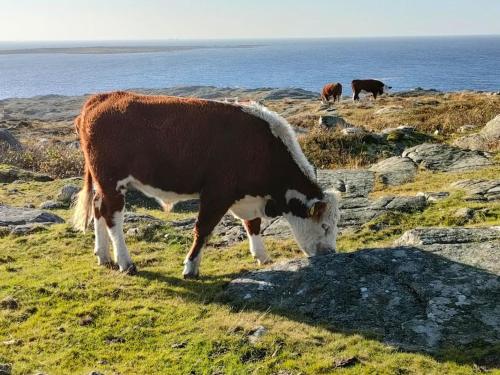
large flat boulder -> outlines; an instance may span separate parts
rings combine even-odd
[[[500,200],[500,179],[493,180],[477,179],[469,179],[455,182],[451,186],[455,188],[463,190],[467,193],[466,200],[473,201],[487,201]]]
[[[245,273],[231,282],[221,297],[222,301],[234,307],[272,312],[303,322],[326,327],[332,331],[358,333],[405,349],[431,352],[475,344],[484,345],[498,344],[500,340],[500,284],[498,264],[500,257],[500,240],[492,238],[484,241],[482,236],[471,236],[468,243],[449,244],[435,243],[424,245],[361,250],[354,253],[342,253],[307,259],[303,258],[278,264],[266,269]]]
[[[334,190],[340,192],[343,196],[351,198],[360,197],[366,197],[369,193],[373,191],[375,180],[375,176],[374,172],[366,170],[317,170],[317,176],[318,182],[321,187],[326,190]]]
[[[5,205],[0,205],[0,227],[22,225],[26,224],[39,223],[49,224],[62,223],[65,221],[55,214],[36,209],[16,207],[13,207]]]
[[[410,158],[395,156],[381,161],[377,163],[370,168],[371,171],[375,172],[377,180],[384,185],[399,185],[413,181],[417,173],[417,166]]]
[[[401,155],[410,159],[422,168],[433,171],[457,171],[470,170],[491,165],[493,165],[486,154],[478,151],[465,150],[443,144],[437,144],[426,143],[406,149]]]

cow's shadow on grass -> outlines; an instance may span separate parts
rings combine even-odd
[[[228,305],[236,311],[242,310],[269,311],[296,321],[323,327],[334,332],[358,334],[390,344],[404,350],[428,353],[441,360],[450,360],[462,363],[476,363],[494,367],[500,366],[500,281],[498,276],[487,270],[463,264],[421,249],[407,248],[369,249],[352,253],[297,260],[271,267],[263,270],[219,277],[204,276],[198,281],[186,281],[151,272],[140,272],[140,276],[182,286],[182,296],[195,301]],[[234,279],[229,285],[227,279]]]

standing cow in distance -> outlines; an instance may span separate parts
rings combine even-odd
[[[386,85],[381,81],[370,79],[365,80],[353,80],[352,83],[353,100],[356,101],[360,100],[359,94],[363,91],[366,92],[371,93],[375,100],[379,94],[380,95],[384,94],[384,92],[388,92],[392,87]]]
[[[340,101],[342,94],[342,87],[341,83],[329,83],[324,86],[322,92],[321,97],[321,101],[324,103],[328,103],[331,97],[332,99],[333,97],[333,102]]]
[[[136,268],[129,255],[124,238],[123,229],[125,194],[129,186],[159,200],[165,207],[176,201],[200,197],[200,208],[194,231],[194,240],[185,260],[183,274],[185,278],[198,277],[202,249],[214,228],[228,210],[236,217],[242,220],[250,241],[250,251],[260,264],[270,261],[260,234],[261,218],[284,216],[290,225],[300,247],[307,256],[314,256],[335,250],[338,215],[338,205],[334,195],[323,192],[316,180],[315,172],[304,155],[289,124],[280,116],[255,103],[245,105],[203,100],[160,96],[148,96],[124,92],[116,92],[92,96],[85,104],[75,123],[85,158],[84,186],[78,197],[74,217],[75,227],[84,230],[93,216],[95,235],[95,254],[100,265],[118,266],[121,272],[136,273]],[[109,252],[110,241],[114,251],[113,262]]]

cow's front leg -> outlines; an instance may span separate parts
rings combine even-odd
[[[250,249],[251,254],[257,261],[259,265],[262,265],[271,262],[271,260],[265,248],[265,246],[260,233],[261,223],[261,218],[257,218],[252,220],[243,220],[243,223],[246,230],[249,241]]]
[[[187,279],[196,278],[199,276],[199,267],[201,262],[202,250],[208,238],[216,226],[230,207],[230,204],[224,204],[222,201],[218,202],[216,198],[209,198],[201,196],[200,199],[200,208],[194,231],[194,240],[191,248],[184,262],[183,278]]]

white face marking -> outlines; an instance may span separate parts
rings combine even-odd
[[[115,212],[113,215],[113,227],[107,227],[109,237],[111,239],[114,251],[114,257],[115,263],[120,267],[120,271],[124,271],[128,270],[132,263],[128,250],[125,243],[123,231],[123,212]]]
[[[311,218],[303,218],[295,216],[291,213],[285,213],[284,217],[288,220],[298,244],[304,253],[308,256],[313,256],[325,250],[329,249],[335,251],[336,247],[337,225],[339,217],[338,204],[336,195],[331,193],[325,193],[325,197],[324,201],[327,203],[327,207],[319,221],[314,220]],[[292,198],[300,199],[307,207],[311,207],[318,200],[311,200],[307,202],[305,196],[299,192],[290,189],[286,194],[287,203]]]
[[[231,206],[230,210],[233,215],[238,218],[244,220],[252,220],[256,218],[265,217],[265,207],[267,199],[270,199],[270,196],[262,197],[254,197],[247,194],[245,197],[237,201]]]
[[[252,103],[248,105],[241,106],[242,110],[267,122],[273,135],[281,140],[288,150],[295,162],[305,175],[307,177],[312,180],[315,180],[315,173],[313,168],[303,153],[297,140],[295,133],[290,125],[285,119],[276,113],[269,110],[265,107],[256,103]]]
[[[199,194],[180,194],[173,192],[165,191],[146,184],[141,183],[141,182],[132,176],[128,176],[128,177],[122,180],[118,181],[117,186],[117,190],[119,191],[129,185],[136,189],[140,191],[147,196],[159,200],[166,209],[170,209],[172,204],[179,201],[199,198]]]
[[[109,251],[109,239],[106,227],[106,223],[104,218],[100,216],[99,220],[94,218],[95,241],[94,254],[96,255],[99,265],[103,265],[111,262]]]
[[[385,85],[384,84],[383,91],[385,93],[389,93],[390,91],[390,90],[389,86]]]

